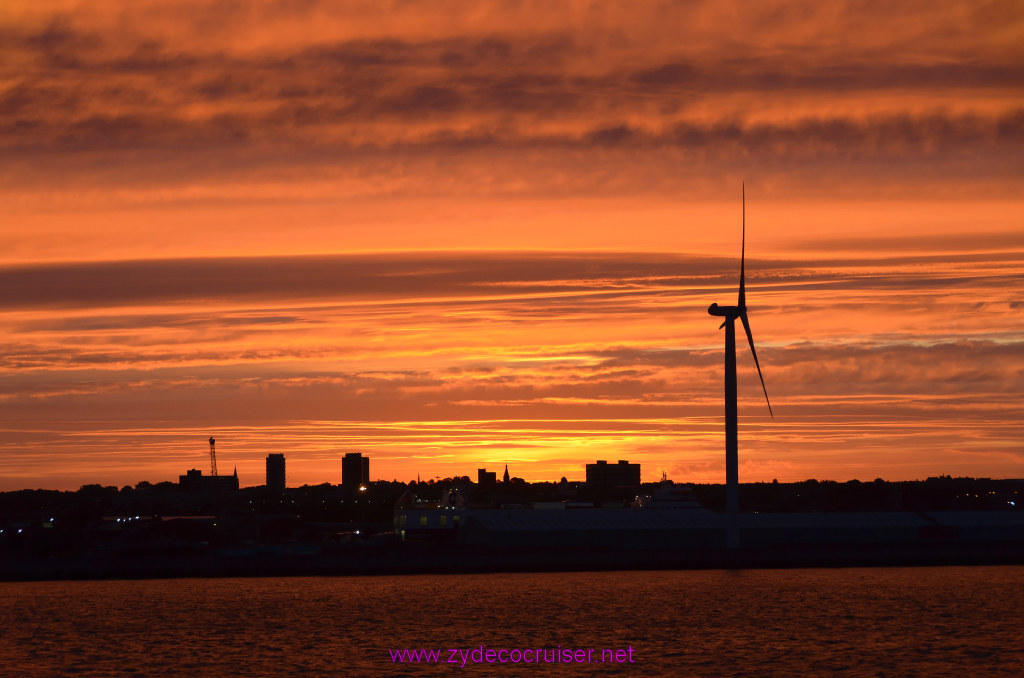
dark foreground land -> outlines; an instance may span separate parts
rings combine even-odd
[[[305,486],[271,497],[264,488],[249,488],[222,495],[188,493],[173,485],[109,488],[87,486],[76,492],[26,491],[0,494],[0,580],[325,575],[369,575],[593,570],[1024,564],[1024,481],[940,477],[911,483],[764,483],[741,485],[741,547],[733,551],[725,548],[723,485],[692,486],[699,510],[657,512],[624,508],[622,498],[587,497],[585,486],[564,483],[500,484],[487,491],[463,480],[470,503],[457,530],[420,530],[413,541],[414,527],[438,520],[437,502],[448,483],[374,483],[354,501],[339,485]],[[532,503],[586,500],[595,508],[551,510],[529,509]]]

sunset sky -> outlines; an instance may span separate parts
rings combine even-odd
[[[242,486],[263,484],[266,453],[285,452],[289,485],[339,483],[344,452],[368,453],[372,479],[425,479],[508,469],[525,480],[583,479],[586,462],[625,459],[641,463],[643,480],[724,482],[723,336],[707,305],[735,303],[739,269],[742,182],[746,185],[748,306],[774,419],[770,418],[749,350],[738,345],[740,481],[906,480],[939,474],[1024,478],[1024,5],[1018,1],[650,2],[210,0],[4,0],[0,5],[0,490],[169,481],[193,467],[209,471],[207,436],[217,437],[219,471],[237,468]]]

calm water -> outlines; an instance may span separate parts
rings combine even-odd
[[[459,673],[478,676],[593,675],[677,676],[702,675],[1019,675],[1024,662],[1024,567],[918,568],[636,572],[334,578],[211,579],[21,583],[0,583],[0,673],[19,676],[178,675],[206,676],[365,675],[420,676]],[[633,664],[494,664],[440,665],[390,663],[388,648],[479,648],[634,648]]]

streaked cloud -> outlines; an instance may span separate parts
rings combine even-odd
[[[324,5],[287,12],[261,4],[244,11],[202,1],[183,14],[159,4],[114,11],[105,2],[68,11],[19,7],[3,26],[7,76],[0,104],[0,148],[36,172],[13,172],[11,179],[27,182],[37,172],[52,177],[51,153],[75,154],[102,183],[108,153],[124,154],[135,168],[117,181],[140,186],[179,171],[190,180],[209,171],[268,171],[281,183],[293,168],[341,164],[369,172],[384,161],[387,175],[422,153],[463,156],[460,179],[478,178],[487,153],[502,150],[524,169],[534,155],[563,166],[577,153],[596,159],[605,172],[630,154],[604,159],[601,154],[623,147],[693,177],[712,172],[800,170],[793,164],[829,171],[838,161],[862,183],[881,171],[899,184],[1019,176],[1024,129],[1020,37],[1024,18],[1012,3],[900,7],[852,3],[828,11],[778,2],[754,8],[701,3],[643,8],[613,4],[600,13],[586,4],[542,8],[492,3],[456,22],[438,5],[403,4],[389,15],[382,8]],[[263,21],[282,27],[272,40],[238,37],[237,28]],[[214,148],[220,159],[211,167],[174,168],[167,164]],[[612,187],[631,194],[643,190],[646,178],[631,183],[627,166]],[[791,193],[815,174],[802,171],[785,190]],[[570,188],[578,191],[599,181],[598,171]],[[747,29],[757,40],[729,39]],[[575,174],[594,163],[588,161],[572,165]],[[487,194],[499,186],[478,185]]]
[[[540,254],[440,253],[52,264],[1,269],[7,323],[0,371],[7,435],[15,438],[28,420],[43,430],[58,423],[69,430],[10,444],[9,476],[23,478],[33,449],[45,444],[75,448],[84,436],[130,446],[137,429],[128,422],[165,421],[156,438],[174,440],[173,459],[188,458],[188,432],[206,426],[226,442],[244,428],[236,458],[243,473],[254,473],[280,425],[300,436],[293,453],[307,460],[353,448],[372,452],[383,473],[401,477],[410,453],[449,450],[432,467],[450,476],[505,454],[525,464],[521,474],[539,479],[546,473],[579,477],[579,453],[639,459],[649,471],[697,467],[679,460],[708,458],[708,480],[718,470],[721,338],[705,315],[708,299],[735,294],[735,259],[639,254]],[[993,475],[1017,473],[1024,458],[1012,451],[1022,431],[1013,414],[1024,382],[1023,317],[1012,282],[1024,265],[1019,253],[952,253],[881,258],[749,260],[753,328],[777,417],[770,423],[751,361],[740,353],[744,441],[756,459],[778,459],[756,468],[789,478],[811,476],[822,450],[843,458],[852,438],[879,451],[872,473],[883,475],[944,440],[936,431],[959,427],[961,441],[1008,453],[985,462]],[[863,472],[831,464],[842,477],[861,477]],[[315,431],[334,426],[339,434],[319,437]],[[112,412],[121,427],[107,429]]]

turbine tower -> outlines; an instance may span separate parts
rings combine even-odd
[[[743,325],[765,395],[770,414],[773,415],[756,354],[745,303],[745,184],[743,188],[743,226],[741,250],[741,269],[739,283],[738,302],[736,306],[720,306],[715,302],[707,309],[710,315],[725,318],[719,328],[725,328],[725,429],[726,451],[727,527],[727,548],[736,549],[739,543],[738,522],[738,451],[737,396],[735,333],[735,321],[738,317]]]

